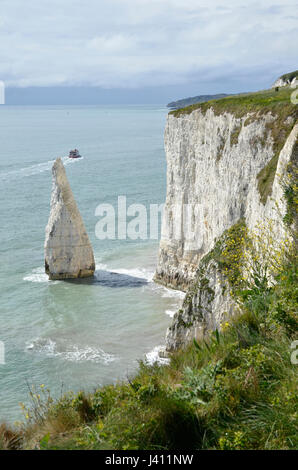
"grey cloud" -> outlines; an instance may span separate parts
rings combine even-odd
[[[274,71],[285,71],[295,65],[298,30],[296,14],[298,1],[290,0],[283,1],[265,0],[256,1],[242,0],[228,0],[224,3],[218,0],[84,0],[49,0],[45,2],[38,0],[2,0],[0,14],[0,78],[10,86],[88,85],[111,88],[173,85],[224,76],[233,82],[235,73],[242,80],[242,75],[252,76],[250,71],[268,70],[267,76]]]

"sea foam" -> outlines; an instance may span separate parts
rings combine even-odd
[[[107,353],[100,348],[97,348],[89,346],[67,345],[62,342],[58,343],[50,338],[38,338],[27,344],[26,349],[28,351],[46,355],[48,357],[57,357],[70,362],[92,362],[104,364],[108,364],[118,359],[116,356]]]
[[[50,161],[40,163],[8,172],[0,173],[0,180],[4,181],[13,179],[27,177],[37,175],[46,171],[50,171],[55,161],[56,160],[48,160]],[[83,159],[83,157],[76,159],[71,159],[67,157],[62,157],[62,161],[65,167],[66,166]]]
[[[160,345],[155,347],[152,350],[145,355],[145,361],[150,365],[154,365],[152,364],[156,363],[163,365],[166,365],[170,363],[170,359],[168,358],[160,357],[159,353],[165,349],[165,347]]]

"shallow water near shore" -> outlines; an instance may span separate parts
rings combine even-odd
[[[49,387],[53,396],[58,396],[62,390],[91,390],[95,387],[131,376],[136,369],[139,359],[155,360],[158,346],[163,344],[166,329],[173,314],[180,304],[183,294],[157,285],[152,281],[158,253],[158,240],[98,240],[95,236],[95,226],[99,218],[95,216],[95,209],[99,203],[110,203],[117,209],[118,195],[127,195],[127,204],[142,203],[149,209],[150,203],[160,204],[165,201],[166,173],[163,139],[166,110],[160,106],[94,107],[37,106],[33,107],[0,107],[0,116],[0,339],[5,344],[5,364],[0,366],[0,420],[11,422],[22,417],[18,402],[27,402],[28,394],[26,382],[37,385],[44,384]],[[70,281],[49,281],[44,272],[43,261],[44,230],[48,219],[51,188],[51,167],[56,156],[62,156],[71,185],[94,249],[96,270],[94,278]],[[83,159],[71,160],[64,157],[72,147],[78,147]]]

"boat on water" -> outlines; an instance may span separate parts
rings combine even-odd
[[[78,150],[79,149],[73,149],[75,150],[70,150],[68,157],[71,158],[75,159],[76,158],[81,158],[81,156]]]

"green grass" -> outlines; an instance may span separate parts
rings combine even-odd
[[[222,235],[215,241],[214,248],[206,255],[202,259],[200,265],[205,266],[213,259],[217,264],[217,269],[225,275],[232,289],[238,288],[241,282],[241,275],[243,252],[247,236],[247,229],[244,218],[239,220],[239,221],[228,229],[224,231]]]
[[[259,113],[264,114],[270,111],[274,114],[279,114],[281,108],[287,107],[287,115],[295,114],[297,118],[297,112],[294,104],[291,103],[290,97],[293,90],[288,87],[283,87],[276,91],[273,89],[259,91],[259,92],[240,94],[227,97],[202,103],[198,103],[184,108],[172,111],[168,114],[178,117],[189,114],[196,110],[200,109],[204,114],[208,109],[212,108],[215,114],[218,115],[228,111],[238,117],[242,117],[248,113]]]
[[[264,168],[259,172],[257,177],[258,181],[258,189],[262,203],[265,205],[267,200],[268,196],[270,196],[272,192],[272,188],[276,172],[278,161],[279,154],[277,152]]]
[[[282,186],[287,209],[283,220],[285,224],[289,229],[294,224],[294,230],[296,234],[298,230],[298,187],[297,183],[298,171],[298,140],[294,147],[291,160],[287,166],[287,170],[281,181]]]
[[[231,134],[230,141],[231,146],[239,144],[238,143],[238,141],[239,135],[241,131],[241,125],[239,124],[232,132]]]
[[[291,105],[296,107],[292,110],[287,106],[280,109],[274,121],[266,124],[266,130],[267,134],[266,139],[269,135],[273,140],[273,149],[274,155],[264,168],[259,173],[257,177],[259,194],[260,194],[261,202],[265,205],[268,197],[271,195],[273,182],[275,177],[279,155],[290,132],[297,121],[298,116],[297,111],[297,105]],[[291,122],[288,118],[289,116],[293,118]]]
[[[56,401],[52,401],[48,392],[42,388],[41,392],[31,391],[32,405],[30,410],[24,410],[28,420],[19,429],[12,430],[4,426],[0,430],[0,447],[5,448],[44,449],[149,449],[153,450],[202,449],[298,449],[297,410],[298,399],[297,388],[297,365],[291,363],[291,343],[297,336],[297,259],[293,253],[287,257],[273,287],[266,282],[260,283],[257,277],[249,287],[238,290],[238,299],[242,313],[225,324],[221,332],[210,333],[209,339],[189,346],[173,354],[169,366],[150,366],[140,362],[138,373],[129,381],[98,388],[94,393],[68,394]]]

